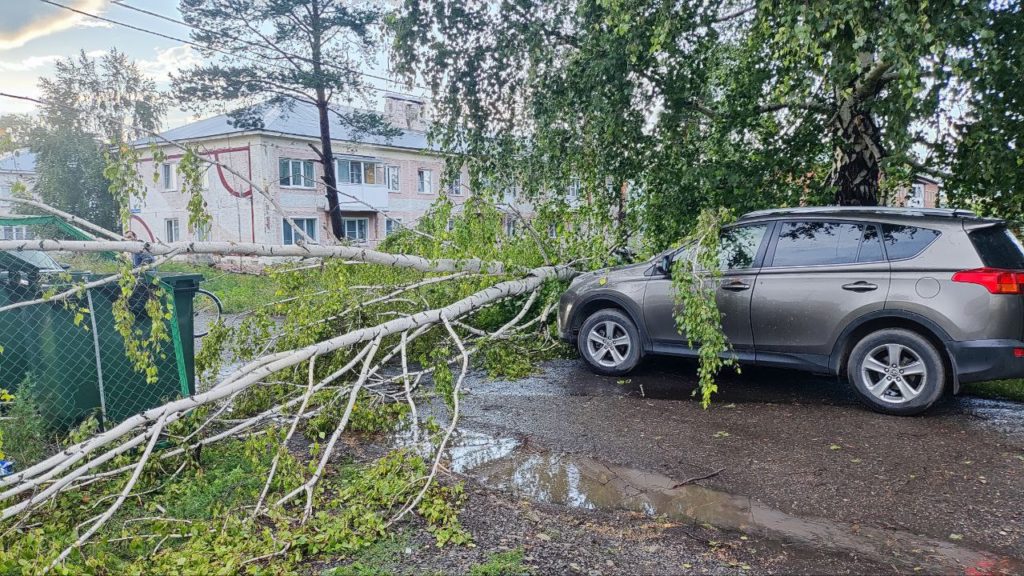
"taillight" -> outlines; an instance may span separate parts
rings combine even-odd
[[[952,280],[956,282],[977,284],[983,286],[992,294],[1024,294],[1024,272],[1020,272],[993,268],[981,268],[977,269],[961,271],[954,274]]]

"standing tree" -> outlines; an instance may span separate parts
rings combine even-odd
[[[475,159],[507,159],[526,167],[542,189],[561,190],[569,173],[583,177],[591,195],[612,202],[619,188],[604,183],[632,182],[633,206],[650,238],[665,244],[681,237],[700,206],[727,205],[741,209],[815,202],[869,206],[890,201],[916,171],[943,175],[961,155],[959,147],[1000,153],[949,183],[984,195],[980,182],[1005,191],[1019,174],[1022,94],[1018,34],[1022,19],[1019,3],[972,0],[961,2],[773,2],[762,0],[705,3],[603,0],[556,0],[493,3],[480,0],[408,0],[395,25],[399,70],[425,76],[439,97],[439,140],[450,150],[468,150]],[[516,141],[494,138],[494,134],[516,134]]]
[[[34,191],[44,202],[110,229],[117,229],[119,203],[126,203],[111,186],[104,174],[108,155],[119,155],[130,149],[127,145],[149,131],[158,129],[165,109],[165,104],[153,81],[142,74],[138,67],[122,53],[115,49],[98,59],[89,58],[83,51],[77,57],[59,61],[53,78],[41,78],[40,87],[43,94],[39,126],[30,133],[30,146],[37,155],[37,170],[39,174]]]
[[[4,154],[28,145],[28,139],[34,123],[33,118],[26,114],[8,114],[0,116],[0,154]]]
[[[331,134],[332,119],[359,132],[391,134],[380,115],[336,108],[334,103],[366,97],[370,89],[359,71],[371,64],[378,48],[377,28],[383,16],[377,9],[348,6],[335,0],[270,0],[259,2],[241,2],[230,0],[181,0],[180,8],[185,20],[192,27],[191,40],[208,48],[205,53],[213,62],[184,71],[173,79],[176,95],[197,111],[212,103],[233,106],[232,118],[236,124],[256,128],[260,127],[263,108],[280,107],[286,112],[297,103],[316,106],[319,118],[320,146],[313,148],[321,162],[333,234],[340,240],[344,235],[340,213]]]

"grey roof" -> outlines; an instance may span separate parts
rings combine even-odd
[[[176,141],[185,141],[248,132],[257,132],[318,139],[320,135],[318,110],[312,104],[296,102],[292,107],[266,107],[262,115],[263,129],[257,130],[233,126],[228,115],[224,114],[191,123],[162,133],[163,137]],[[403,129],[401,134],[390,139],[375,135],[354,132],[352,128],[342,123],[337,114],[331,114],[331,133],[334,140],[418,150],[437,150],[429,144],[425,133]],[[352,112],[351,108],[337,108],[333,108],[343,113]],[[144,140],[147,144],[152,141]]]
[[[4,155],[0,155],[0,172],[34,173],[36,164],[36,154],[32,153],[28,148],[23,148]]]

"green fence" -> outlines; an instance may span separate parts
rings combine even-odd
[[[106,424],[116,422],[166,401],[194,392],[194,365],[192,300],[202,277],[197,275],[158,276],[172,319],[165,320],[170,339],[161,345],[156,359],[157,382],[148,383],[144,374],[137,371],[127,356],[123,338],[115,327],[113,305],[120,294],[120,287],[114,283],[86,290],[68,300],[37,303],[0,312],[0,386],[16,394],[29,393],[46,422],[55,429],[67,429],[93,414]],[[41,252],[23,251],[19,252],[0,252],[0,308],[16,303],[31,301],[105,275],[64,269],[59,260]],[[143,307],[152,288],[152,277],[142,278],[129,304],[138,328],[145,334],[149,332],[150,320]],[[0,219],[0,227],[13,220],[21,226],[24,219]],[[50,226],[54,223],[48,220],[39,224]]]

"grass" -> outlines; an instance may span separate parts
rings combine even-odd
[[[352,556],[349,563],[324,570],[320,576],[381,576],[394,573],[395,567],[400,564],[405,550],[410,544],[409,536],[402,534],[398,534],[375,542]]]
[[[520,549],[492,554],[486,562],[473,566],[469,572],[469,576],[514,576],[530,574],[530,569],[523,564],[524,552]]]
[[[968,394],[981,397],[1024,402],[1024,380],[1007,380],[977,383],[969,384],[965,385],[962,392]]]
[[[159,269],[161,273],[172,274],[201,274],[204,278],[200,287],[213,293],[221,300],[225,313],[238,313],[252,309],[255,304],[270,302],[276,299],[277,283],[266,275],[246,274],[222,270],[209,265],[173,261],[162,265]],[[70,271],[89,271],[99,274],[109,274],[117,271],[117,263],[94,255],[80,254],[62,256],[57,261],[71,265]]]

